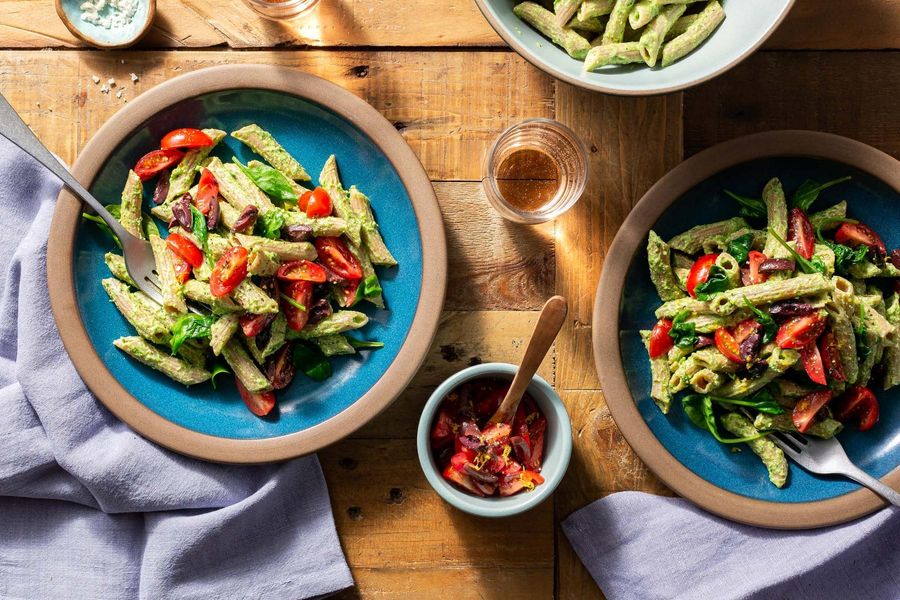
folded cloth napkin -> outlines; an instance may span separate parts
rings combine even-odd
[[[215,598],[309,598],[344,589],[353,583],[337,537],[326,486],[317,458],[307,457],[275,466],[247,467],[216,465],[179,456],[146,441],[112,416],[86,389],[61,344],[47,297],[46,248],[50,223],[60,185],[44,168],[0,137],[0,598],[44,599]]]
[[[656,496],[638,492],[619,492],[603,498],[572,514],[562,524],[564,533],[607,598],[653,600],[807,599],[824,600],[897,600],[900,596],[900,510],[887,508],[865,518],[844,525],[815,530],[779,531],[745,526],[712,516],[683,499]]]

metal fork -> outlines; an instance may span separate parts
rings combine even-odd
[[[867,474],[850,461],[838,439],[814,439],[795,432],[773,432],[769,436],[776,445],[783,450],[785,454],[810,472],[821,474],[838,474],[843,475],[870,489],[895,506],[900,507],[900,494],[877,479]]]
[[[104,206],[85,189],[68,170],[38,139],[4,97],[0,93],[0,134],[35,159],[55,175],[81,200],[90,206],[111,229],[122,243],[126,268],[139,289],[159,304],[163,304],[160,283],[155,271],[155,260],[149,243],[132,235],[106,210]]]

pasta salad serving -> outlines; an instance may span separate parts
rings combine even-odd
[[[764,187],[761,199],[726,192],[737,204],[741,214],[728,220],[696,226],[666,241],[651,230],[647,247],[650,277],[663,303],[654,313],[658,320],[653,329],[640,332],[649,355],[652,378],[651,397],[663,413],[668,413],[677,393],[681,406],[692,423],[724,444],[745,443],[760,457],[774,486],[783,487],[789,475],[785,454],[766,436],[773,431],[795,431],[827,439],[838,434],[849,421],[864,431],[875,426],[880,411],[873,389],[877,383],[888,389],[900,383],[900,300],[900,249],[889,253],[879,235],[870,227],[848,217],[845,200],[822,210],[809,212],[821,191],[849,180],[848,176],[822,184],[806,180],[791,196],[789,204],[779,180],[773,177]]]
[[[398,265],[381,236],[368,198],[355,186],[344,189],[334,155],[326,161],[314,190],[303,185],[311,180],[305,169],[271,134],[253,123],[230,134],[262,158],[242,164],[235,156],[228,163],[210,153],[228,134],[217,129],[176,129],[162,138],[161,147],[141,157],[127,176],[120,204],[106,206],[131,234],[150,241],[163,299],[162,307],[135,287],[121,254],[110,252],[104,256],[112,276],[102,280],[103,289],[137,334],[116,339],[114,345],[129,356],[187,386],[214,381],[218,374],[233,372],[239,393],[253,414],[264,417],[275,407],[275,391],[288,387],[298,370],[315,381],[331,376],[329,357],[382,347],[380,342],[361,340],[346,334],[367,325],[368,315],[353,309],[362,302],[386,308],[375,265],[390,267]],[[156,179],[150,214],[143,213],[144,183]],[[111,234],[109,228],[94,215],[84,214]],[[168,226],[164,238],[153,217]]]
[[[666,67],[692,52],[718,28],[725,18],[725,12],[718,0],[704,2],[694,0],[554,0],[549,8],[550,3],[527,1],[516,5],[513,9],[514,14],[537,30],[576,59],[584,61],[584,71],[592,71],[609,65],[638,64]]]

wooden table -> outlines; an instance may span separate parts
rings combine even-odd
[[[433,179],[447,226],[450,262],[449,286],[441,329],[425,364],[411,386],[391,408],[352,437],[319,453],[331,492],[338,531],[359,588],[345,597],[472,598],[584,598],[603,597],[556,526],[569,513],[607,494],[625,489],[670,494],[634,455],[609,416],[594,368],[590,344],[593,295],[607,248],[628,211],[653,182],[691,153],[741,134],[777,128],[806,128],[841,133],[900,157],[900,53],[894,52],[900,41],[900,2],[893,0],[799,0],[791,15],[762,51],[731,72],[698,89],[662,97],[620,98],[591,93],[554,81],[507,49],[468,0],[322,0],[316,13],[295,23],[277,24],[259,19],[238,0],[160,0],[156,26],[134,52],[104,52],[85,49],[58,21],[50,0],[0,0],[0,89],[51,149],[69,161],[108,117],[141,92],[182,73],[214,64],[255,62],[292,66],[327,78],[370,102],[401,130]],[[542,302],[555,292],[570,298],[570,318],[542,371],[564,398],[573,421],[576,448],[567,477],[553,500],[524,517],[498,521],[473,518],[449,508],[430,489],[417,464],[414,437],[419,409],[437,382],[461,368],[484,361],[517,361]],[[552,117],[573,127],[591,149],[590,189],[576,208],[554,223],[532,228],[505,223],[488,206],[480,188],[481,160],[488,145],[504,127],[527,117]],[[91,75],[118,82],[111,94],[102,94]]]

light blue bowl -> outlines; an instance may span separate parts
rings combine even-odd
[[[541,473],[546,481],[530,492],[521,493],[508,497],[478,497],[460,490],[442,477],[439,467],[434,460],[430,445],[430,430],[437,411],[443,399],[455,388],[466,381],[484,377],[512,378],[519,367],[503,363],[488,363],[467,368],[446,379],[434,392],[424,406],[419,422],[417,433],[417,448],[419,460],[428,482],[443,499],[456,508],[473,515],[496,518],[516,515],[532,509],[550,497],[564,477],[572,453],[572,438],[571,425],[565,406],[550,384],[539,376],[535,376],[528,388],[528,392],[540,408],[547,420],[544,455]]]
[[[85,0],[57,0],[56,4],[57,12],[65,25],[72,33],[86,42],[96,47],[104,49],[114,49],[127,47],[139,41],[149,30],[155,15],[156,0],[139,0],[138,7],[131,21],[126,26],[106,28],[83,20],[80,7]]]
[[[656,67],[652,69],[642,65],[607,66],[597,72],[583,72],[583,61],[571,58],[561,49],[516,16],[511,9],[522,0],[475,0],[485,17],[497,33],[519,54],[534,65],[552,76],[585,89],[620,95],[649,95],[673,92],[699,84],[725,72],[746,58],[768,38],[786,16],[795,0],[727,0],[722,3],[727,17],[713,35],[691,54],[665,68]]]

